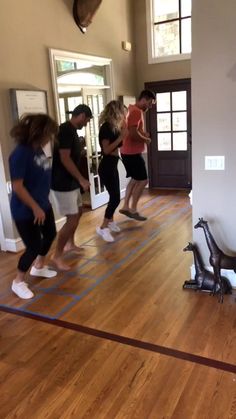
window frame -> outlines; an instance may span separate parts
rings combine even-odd
[[[148,60],[149,65],[150,64],[169,62],[187,60],[191,60],[191,53],[185,53],[165,56],[159,57],[154,56],[154,26],[155,28],[154,22],[153,11],[154,7],[153,2],[155,0],[146,0],[146,16],[147,38]]]

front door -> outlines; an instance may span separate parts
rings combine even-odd
[[[150,186],[154,188],[156,187],[169,188],[191,188],[191,86],[191,80],[189,79],[171,81],[146,83],[145,88],[150,89],[156,93],[156,104],[149,113],[147,121],[147,128],[151,135],[152,141],[149,150],[149,170]]]

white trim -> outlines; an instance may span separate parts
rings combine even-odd
[[[5,244],[6,248],[5,251],[13,252],[16,253],[24,249],[24,245],[21,239],[21,238],[17,237],[19,238],[14,239],[10,239],[6,238],[5,240]]]
[[[189,60],[191,59],[191,55],[189,52],[188,54],[186,53],[187,54],[182,54],[172,55],[160,57],[151,57],[148,59],[148,63],[151,64],[155,64],[168,62],[172,62],[185,60]]]
[[[0,250],[2,251],[6,251],[6,247],[5,238],[3,224],[2,220],[1,211],[0,212]]]
[[[148,60],[148,64],[155,64],[169,62],[186,60],[190,60],[191,58],[191,53],[179,54],[160,57],[158,57],[154,56],[154,32],[153,28],[154,24],[153,9],[154,9],[153,4],[153,0],[146,0],[146,16],[147,38],[147,42]]]
[[[112,64],[112,59],[110,58],[101,57],[89,55],[57,49],[49,49],[49,55],[51,72],[53,89],[54,97],[54,101],[56,110],[57,120],[60,124],[59,93],[58,95],[57,82],[56,59],[62,60],[66,58],[69,61],[79,60],[91,61],[92,64],[96,65],[105,65],[109,66],[108,80],[110,85],[112,99],[114,96],[113,71]],[[104,85],[99,87],[104,88]],[[90,86],[93,88],[95,86]]]
[[[233,289],[236,289],[236,273],[232,270],[221,269],[221,276],[223,276],[227,278],[230,282],[232,286]],[[195,276],[195,266],[193,263],[190,268],[191,281],[192,280],[194,280]],[[209,266],[205,268],[208,269],[206,270],[213,272],[213,268]]]
[[[22,239],[19,237],[15,239],[10,239],[6,238],[5,241],[5,249],[0,249],[2,250],[11,252],[16,253],[23,250],[24,249],[24,245]],[[54,222],[56,223],[56,228],[57,232],[61,229],[64,224],[67,218],[63,217]]]

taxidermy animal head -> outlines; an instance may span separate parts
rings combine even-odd
[[[73,9],[73,16],[76,23],[82,33],[86,33],[87,28],[92,22],[92,20],[101,3],[102,3],[102,0],[74,0]]]

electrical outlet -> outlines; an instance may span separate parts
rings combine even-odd
[[[225,170],[225,156],[205,156],[205,170]]]

